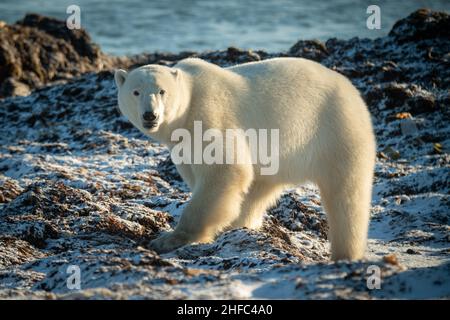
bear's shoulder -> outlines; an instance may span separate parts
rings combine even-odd
[[[186,73],[193,77],[194,81],[207,83],[211,83],[215,81],[238,81],[239,75],[231,71],[214,64],[198,58],[190,58],[179,61],[174,67],[182,70]]]
[[[206,70],[214,70],[221,69],[220,67],[199,58],[187,58],[180,61],[173,67],[178,68],[179,68],[185,71]]]

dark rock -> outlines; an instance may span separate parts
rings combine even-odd
[[[327,40],[324,45],[327,50],[328,53],[331,54],[337,51],[341,48],[346,44],[346,41],[341,39],[333,38],[331,38]]]
[[[402,86],[395,83],[391,83],[384,87],[384,95],[385,95],[387,99],[386,106],[389,108],[397,107],[402,106],[411,95],[411,94],[405,86]]]
[[[98,81],[100,81],[108,79],[113,79],[114,77],[114,73],[110,70],[104,70],[106,71],[101,71],[97,74],[98,78],[97,76]]]
[[[251,50],[244,50],[237,48],[233,47],[229,47],[226,52],[227,56],[227,59],[234,62],[249,61],[257,61],[261,60],[260,56],[256,53]]]
[[[56,228],[47,222],[41,222],[39,221],[31,225],[27,228],[22,235],[23,240],[27,241],[32,245],[36,247],[41,249],[46,247],[46,239],[57,239],[59,234]]]
[[[444,12],[438,12],[427,9],[421,9],[414,12],[404,19],[399,20],[393,27],[389,34],[389,36],[394,38],[401,43],[409,41],[416,41],[433,38],[441,38],[450,40],[450,15]]]
[[[380,86],[373,86],[365,95],[365,101],[368,105],[370,107],[375,107],[384,97],[382,89],[381,90]]]
[[[34,14],[28,14],[23,19],[12,25],[2,25],[0,35],[0,97],[15,95],[23,95],[28,93],[29,89],[37,88],[49,82],[67,79],[87,72],[98,71],[111,65],[112,60],[101,52],[97,45],[92,42],[85,30],[69,30],[63,21]]]
[[[396,80],[397,81],[401,79],[402,77],[402,71],[397,64],[391,61],[387,61],[381,69],[382,75],[382,81],[392,81]]]
[[[22,19],[15,24],[36,29],[42,31],[55,38],[66,41],[76,51],[80,57],[85,57],[94,64],[103,56],[98,46],[91,41],[90,37],[84,29],[76,30],[71,30],[66,27],[66,23],[64,21],[49,17],[42,16],[37,14],[28,14]]]
[[[385,105],[389,108],[398,108],[398,111],[404,110],[409,112],[414,115],[433,111],[437,110],[437,105],[436,100],[432,93],[431,93],[422,87],[414,84],[400,84],[393,82],[380,87],[382,88],[383,95],[386,100]],[[368,97],[373,98],[376,93],[371,93]]]
[[[416,250],[409,248],[409,250],[408,248],[406,252],[407,254],[416,255],[420,255],[420,252]]]
[[[408,104],[411,109],[411,113],[415,114],[419,114],[433,111],[436,109],[435,98],[432,96],[416,96],[410,100],[409,99]]]
[[[300,40],[293,46],[289,50],[289,55],[297,57],[301,57],[313,60],[319,62],[326,58],[329,54],[326,45],[318,40]]]

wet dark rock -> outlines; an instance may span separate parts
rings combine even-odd
[[[398,81],[402,79],[402,76],[403,72],[400,67],[396,63],[391,61],[387,61],[381,69],[382,75],[382,81]]]
[[[58,238],[58,231],[54,226],[49,223],[45,222],[39,222],[39,221],[29,226],[21,236],[22,239],[28,242],[35,247],[41,249],[45,248],[47,244],[46,241],[48,239],[54,239]]]
[[[436,110],[436,106],[435,99],[433,96],[416,96],[410,100],[409,99],[408,104],[412,113],[414,114],[418,114],[428,112],[432,112]]]
[[[372,113],[376,112],[376,107],[378,104],[384,97],[383,91],[379,85],[378,85],[371,87],[366,93],[364,99]]]
[[[409,250],[408,248],[406,252],[407,254],[416,255],[420,255],[420,252],[417,250],[409,248]]]
[[[226,50],[216,51],[207,52],[199,54],[192,55],[192,57],[198,57],[219,65],[230,65],[242,63],[255,61],[259,61],[265,58],[268,54],[262,51],[245,50],[238,48],[234,47],[230,47]]]
[[[428,39],[441,38],[448,41],[450,40],[450,16],[444,12],[438,12],[427,9],[421,9],[414,12],[407,17],[396,22],[388,35],[392,37],[398,42],[401,43],[409,41],[418,41]]]
[[[227,50],[227,60],[228,58],[231,62],[250,61],[257,61],[261,60],[261,57],[256,53],[251,50],[244,50],[234,47],[229,47]]]
[[[126,57],[114,57],[114,64],[118,67],[128,69],[133,69],[143,65],[150,64],[157,64],[170,66],[174,64],[180,60],[191,57],[198,57],[198,52],[187,51],[185,52],[181,52],[176,54],[167,52],[146,53],[128,56]]]
[[[20,20],[15,24],[32,28],[42,31],[55,38],[66,41],[75,51],[80,57],[87,58],[91,63],[95,63],[100,59],[102,55],[98,46],[93,43],[85,30],[70,30],[65,26],[65,22],[57,19],[43,16],[36,14],[28,14],[21,20]]]
[[[21,20],[11,25],[4,25],[0,30],[0,97],[15,95],[25,95],[29,89],[37,88],[49,82],[67,79],[87,72],[98,71],[110,65],[111,61],[91,40],[86,31],[82,30],[69,30],[66,26],[64,21],[35,14],[28,14]]]
[[[318,40],[299,40],[295,45],[290,48],[288,53],[292,56],[305,58],[320,62],[324,59],[329,55],[326,45]]]
[[[384,94],[387,99],[386,106],[390,108],[394,108],[402,106],[411,95],[412,94],[408,91],[407,87],[399,85],[395,83],[391,83],[383,88]]]

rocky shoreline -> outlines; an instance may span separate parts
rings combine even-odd
[[[60,20],[29,14],[14,25],[0,25],[0,149],[0,298],[34,298],[41,299],[72,298],[280,298],[303,299],[326,298],[364,299],[403,298],[450,298],[450,184],[450,125],[450,17],[447,13],[418,10],[395,24],[388,36],[372,40],[355,38],[348,40],[330,39],[324,43],[313,40],[301,40],[284,53],[241,50],[237,48],[211,52],[151,53],[128,57],[111,57],[101,52],[85,31],[67,32]],[[145,138],[117,113],[112,69],[118,67],[130,68],[149,63],[172,65],[184,57],[200,57],[222,66],[280,56],[303,57],[317,61],[349,77],[362,93],[372,113],[378,144],[378,153],[368,255],[366,260],[355,263],[328,263],[327,225],[317,188],[308,185],[286,192],[280,202],[268,213],[262,231],[234,230],[223,234],[212,244],[186,246],[172,253],[160,256],[146,247],[159,231],[173,228],[190,194],[168,158],[168,151],[162,146]],[[382,274],[381,290],[369,290],[366,284],[369,265],[379,266]],[[81,267],[81,290],[69,290],[66,282],[68,265]]]

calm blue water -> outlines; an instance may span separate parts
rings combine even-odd
[[[35,12],[64,19],[68,16],[66,12],[67,5],[76,4],[81,7],[81,24],[91,35],[94,40],[108,53],[119,55],[138,53],[145,51],[169,51],[222,49],[232,45],[243,48],[264,49],[270,51],[285,51],[299,39],[308,39],[317,38],[323,40],[333,37],[348,38],[355,36],[374,38],[388,33],[395,21],[422,7],[427,7],[438,10],[450,11],[450,0],[409,0],[373,1],[337,0],[325,1],[303,0],[224,0],[220,1],[206,0],[174,0],[170,1],[154,0],[130,0],[126,1],[106,0],[89,1],[85,0],[1,0],[0,5],[0,20],[11,23],[21,18],[27,12]],[[377,4],[381,7],[382,30],[367,30],[366,25],[366,7],[371,4]]]

